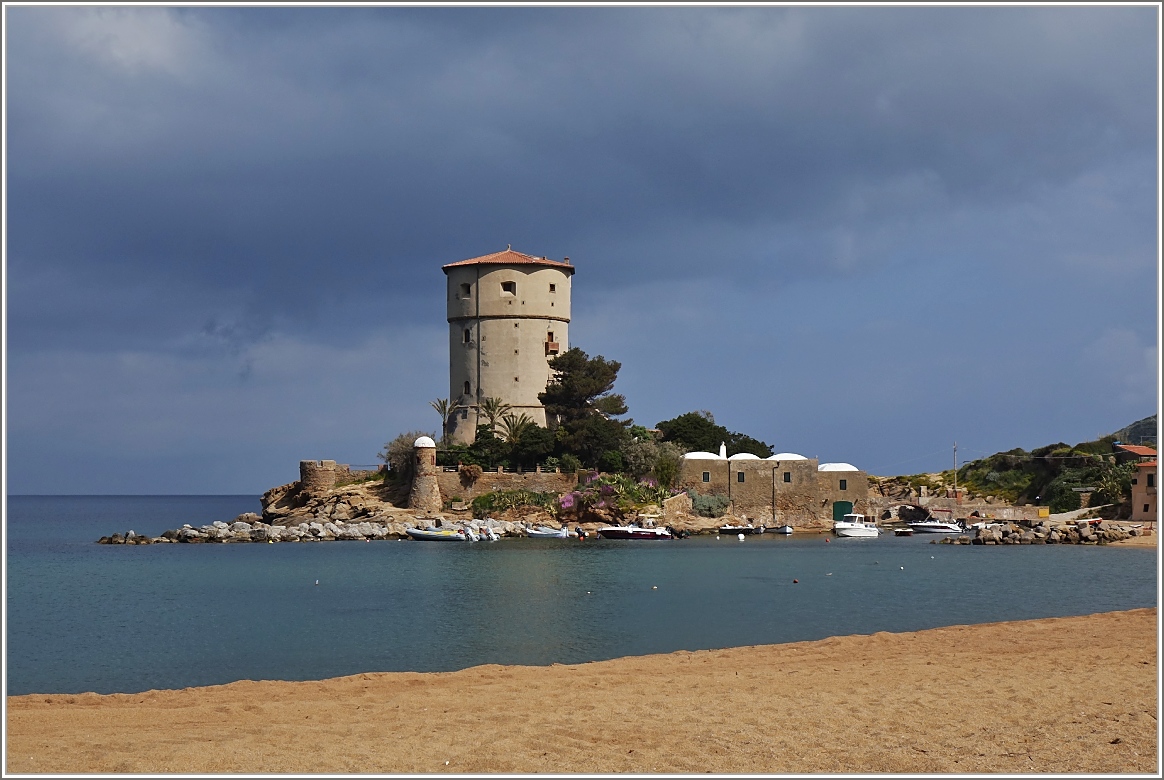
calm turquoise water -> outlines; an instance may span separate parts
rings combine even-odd
[[[1157,605],[1157,562],[1154,550],[1065,546],[931,546],[927,537],[831,540],[821,536],[687,539],[669,542],[517,540],[472,544],[381,541],[296,544],[104,546],[93,544],[99,536],[130,529],[152,535],[187,522],[198,525],[259,509],[257,499],[246,496],[194,497],[9,497],[7,527],[7,693],[127,692],[223,683],[241,679],[317,679],[366,671],[451,670],[486,663],[523,664],[571,663],[637,654],[807,640],[845,634],[915,630],[947,625],[1082,614]]]

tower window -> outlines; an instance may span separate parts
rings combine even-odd
[[[471,387],[469,381],[465,381],[463,385],[463,391],[465,395],[471,395]]]
[[[515,376],[514,379],[515,382],[518,382],[519,380],[519,378]]]
[[[842,478],[839,482],[839,489],[843,491],[847,489],[847,480]]]
[[[737,473],[737,482],[741,483],[745,482],[745,473],[741,471]]]
[[[551,293],[555,293],[556,291],[556,284],[550,282],[549,287],[549,292]]]
[[[555,332],[549,331],[551,332],[547,332],[547,339],[546,337],[547,342],[555,342],[554,333]]]
[[[788,483],[792,482],[791,481],[791,472],[785,471],[787,472],[783,472],[783,482]]]
[[[460,286],[460,292],[462,296],[466,296],[470,295],[471,287],[469,283],[461,283]]]
[[[1146,474],[1147,480],[1147,487],[1151,488],[1155,486],[1155,474],[1151,473]]]
[[[466,328],[463,332],[463,343],[467,344],[471,343],[471,330]]]
[[[502,294],[516,295],[516,282],[510,281],[506,282],[501,283]]]
[[[462,420],[466,420],[468,416],[468,408],[462,408],[461,413],[461,418]]]
[[[710,483],[710,472],[704,471],[702,474],[702,482],[706,483]]]

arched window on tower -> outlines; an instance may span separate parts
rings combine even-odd
[[[465,381],[463,387],[463,391],[465,395],[471,395],[471,387],[469,381]]]
[[[472,338],[471,329],[467,328],[463,330],[463,343],[467,344],[471,343]]]

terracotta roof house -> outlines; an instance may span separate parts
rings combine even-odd
[[[1157,461],[1153,459],[1137,463],[1136,475],[1132,482],[1132,521],[1154,523],[1157,518]]]
[[[1113,449],[1117,463],[1123,463],[1147,460],[1156,458],[1157,454],[1156,450],[1147,446],[1124,444],[1117,443],[1113,445]]]

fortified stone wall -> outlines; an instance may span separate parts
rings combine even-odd
[[[442,471],[436,475],[443,500],[447,501],[457,498],[467,502],[487,492],[522,489],[537,492],[547,492],[564,493],[572,491],[577,486],[577,476],[573,473],[541,472],[524,472],[520,473],[485,471],[475,482],[469,482],[458,471]]]
[[[781,461],[759,460],[712,460],[684,459],[678,479],[681,487],[702,495],[715,494],[730,497],[733,512],[767,525],[788,523],[794,526],[816,526],[831,523],[833,516],[833,504],[838,501],[852,502],[854,511],[866,513],[869,503],[868,475],[864,471],[821,472],[815,459]],[[773,495],[775,499],[775,517],[773,517]]]

